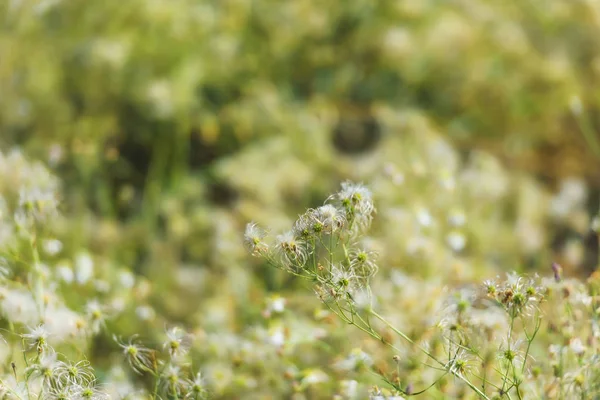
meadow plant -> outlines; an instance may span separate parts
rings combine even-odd
[[[575,336],[572,305],[559,317],[569,319],[553,329],[562,334],[559,347],[552,345],[553,379],[545,386],[540,384],[544,364],[537,362],[533,354],[544,319],[543,309],[550,302],[556,302],[556,294],[577,299],[578,307],[586,304],[590,313],[591,297],[585,294],[587,286],[581,282],[575,292],[559,286],[566,284],[561,279],[557,263],[552,268],[554,279],[542,279],[537,276],[529,277],[512,272],[475,286],[468,286],[449,294],[441,309],[441,316],[437,324],[417,338],[391,322],[375,309],[378,287],[371,282],[377,270],[377,252],[368,249],[366,235],[376,211],[370,190],[362,184],[344,182],[339,191],[328,198],[323,206],[308,210],[296,220],[290,230],[273,237],[255,223],[248,223],[243,241],[251,254],[264,260],[274,267],[312,284],[313,290],[327,309],[342,321],[365,333],[388,348],[394,367],[375,365],[359,348],[353,356],[338,363],[338,369],[352,370],[358,361],[380,377],[384,387],[373,387],[371,399],[395,399],[427,393],[433,398],[442,394],[458,398],[505,399],[570,398],[588,398],[596,389],[589,384],[598,385],[597,377],[590,377],[592,365],[597,362],[597,352],[590,352],[585,343],[595,342]],[[422,376],[431,376],[431,381],[419,388],[407,378],[411,369],[422,371]],[[357,381],[345,381],[341,393],[353,392]],[[597,322],[587,314],[583,320],[598,333]],[[559,307],[567,307],[567,299]],[[574,370],[564,371],[568,365]],[[354,398],[349,395],[339,398]]]
[[[0,377],[7,387],[23,386],[29,372],[30,397],[38,397],[43,375],[62,382],[67,368],[47,368],[59,362],[94,372],[85,396],[137,399],[211,396],[219,399],[312,398],[395,399],[419,393],[432,385],[421,397],[435,399],[481,397],[556,399],[598,398],[598,277],[579,282],[598,266],[589,226],[600,233],[600,216],[589,222],[599,180],[597,118],[600,47],[591,45],[600,34],[599,1],[505,1],[334,1],[324,5],[302,1],[174,1],[82,2],[46,0],[0,1],[3,20],[0,114],[0,147],[20,146],[27,155],[44,161],[60,175],[14,150],[0,154],[0,329]],[[288,216],[325,198],[332,183],[345,179],[369,182],[369,190],[352,183],[292,224]],[[43,388],[42,397],[81,397],[82,390],[55,385]],[[279,267],[250,268],[243,248]],[[254,224],[241,241],[240,224],[254,219],[276,235]],[[310,282],[318,297],[297,288],[299,282]],[[551,269],[554,259],[565,267]]]
[[[546,217],[546,193],[504,171],[494,159],[478,153],[463,169],[454,150],[437,136],[420,134],[426,120],[411,112],[403,120],[412,133],[401,138],[388,136],[380,152],[363,160],[364,178],[373,180],[372,189],[348,181],[321,206],[309,209],[292,222],[285,217],[285,197],[311,191],[307,182],[287,183],[283,177],[306,161],[290,162],[291,170],[271,171],[283,187],[271,187],[255,196],[241,190],[240,217],[263,209],[256,217],[277,228],[277,235],[251,222],[242,241],[237,218],[227,211],[196,201],[207,189],[190,178],[183,193],[170,193],[163,204],[167,243],[153,244],[154,269],[127,269],[129,249],[145,240],[133,226],[93,217],[80,219],[62,216],[73,204],[63,198],[60,181],[41,164],[29,162],[18,150],[1,155],[0,294],[3,344],[0,377],[7,398],[221,398],[278,396],[287,398],[394,399],[422,394],[422,398],[452,398],[567,399],[594,398],[598,392],[598,276],[592,275],[587,282],[563,277],[574,271],[572,265],[546,267],[547,278],[505,272],[547,245],[546,235],[538,236]],[[584,183],[570,178],[549,202],[553,222],[581,228],[586,194]],[[207,268],[178,264],[178,257],[162,256],[178,250],[200,255]],[[246,264],[244,250],[276,267],[259,270],[262,287]],[[297,289],[297,282],[309,282],[317,297]],[[509,215],[519,215],[516,237]],[[389,163],[402,148],[409,155]],[[372,224],[380,237],[367,237]],[[340,173],[350,164],[336,163]],[[287,153],[273,145],[281,158]],[[195,240],[209,233],[211,240]],[[484,284],[466,284],[485,278]]]
[[[42,164],[28,162],[20,152],[14,150],[6,155],[0,153],[0,195],[0,228],[3,234],[0,243],[0,309],[2,313],[2,344],[0,376],[0,396],[4,399],[98,399],[143,397],[157,399],[204,399],[209,395],[203,375],[189,364],[189,353],[194,338],[180,327],[166,328],[162,344],[153,349],[146,347],[135,335],[126,341],[118,338],[109,322],[118,317],[135,302],[135,294],[130,297],[122,293],[124,288],[142,291],[131,272],[115,273],[111,280],[100,279],[93,256],[80,250],[73,255],[73,261],[69,262],[60,239],[62,219],[59,207],[60,199],[59,181]],[[118,382],[105,377],[101,383],[90,361],[94,356],[94,340],[112,335],[115,339],[116,345],[121,351],[120,361],[112,360],[113,365],[128,364],[134,374],[128,379],[129,385],[121,390]],[[152,383],[144,386],[144,376],[151,377]],[[107,368],[104,361],[101,372]]]

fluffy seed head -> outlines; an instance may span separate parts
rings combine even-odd
[[[153,351],[143,346],[136,341],[136,336],[133,336],[127,343],[123,342],[116,338],[114,338],[117,343],[121,348],[122,352],[132,369],[139,374],[149,371],[155,371],[156,368],[155,363],[155,356]]]
[[[269,246],[263,241],[266,236],[266,232],[255,223],[251,222],[246,225],[244,236],[244,244],[246,248],[250,253],[254,255],[258,255],[267,251]]]
[[[178,327],[174,327],[167,330],[166,333],[166,339],[163,344],[163,348],[168,352],[171,358],[176,358],[185,354],[188,352],[191,345],[191,336],[186,332],[182,329]]]
[[[36,348],[39,353],[43,352],[48,346],[48,339],[49,333],[43,325],[39,325],[34,328],[30,328],[28,333],[21,335],[24,340],[28,343],[30,349]]]
[[[277,236],[277,250],[285,264],[289,266],[302,267],[306,262],[308,256],[308,252],[306,246],[306,242],[296,237],[293,230]]]

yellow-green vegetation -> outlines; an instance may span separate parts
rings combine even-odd
[[[594,399],[600,397],[600,277],[599,273],[600,185],[600,3],[593,0],[346,1],[192,0],[8,0],[0,2],[0,394],[5,399],[404,399]]]

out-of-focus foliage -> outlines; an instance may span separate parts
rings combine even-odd
[[[598,265],[597,211],[600,183],[600,50],[594,43],[600,35],[600,4],[594,1],[412,1],[255,1],[141,0],[88,2],[61,0],[8,0],[0,3],[0,247],[8,272],[0,298],[9,347],[1,377],[12,376],[9,358],[18,353],[19,335],[41,323],[54,337],[53,345],[69,358],[86,354],[114,398],[130,393],[153,393],[150,376],[131,374],[118,365],[123,351],[111,336],[117,335],[122,345],[137,332],[143,343],[164,353],[165,328],[180,324],[194,338],[176,363],[189,381],[199,369],[212,398],[232,399],[364,397],[370,385],[383,385],[369,370],[390,367],[390,355],[382,346],[336,320],[301,281],[248,257],[241,238],[246,222],[255,221],[279,234],[307,207],[318,207],[346,178],[365,183],[372,192],[377,210],[370,235],[363,244],[379,254],[379,272],[372,282],[374,302],[390,321],[412,335],[427,336],[459,289],[513,271],[551,276],[551,261],[561,262],[565,276],[587,277]],[[557,283],[549,302],[565,312],[546,314],[537,355],[554,343],[552,363],[564,362],[559,372],[544,370],[539,390],[554,399],[559,388],[579,381],[578,357],[597,348],[584,342],[597,339],[596,286],[574,280]],[[422,368],[407,349],[402,382],[427,380]],[[463,395],[443,383],[436,388],[439,397]],[[65,345],[65,337],[78,337],[77,352]],[[589,388],[597,378],[585,375]],[[93,319],[101,310],[102,324]]]
[[[467,145],[476,139],[515,163],[527,165],[550,177],[584,173],[596,177],[579,125],[598,130],[600,101],[595,87],[600,83],[600,54],[594,40],[600,35],[600,12],[597,2],[555,0],[543,7],[538,1],[402,1],[379,3],[359,0],[318,3],[298,0],[289,2],[251,1],[105,1],[92,5],[82,2],[39,0],[3,1],[0,84],[2,92],[0,125],[5,143],[20,143],[42,155],[56,142],[76,168],[75,175],[98,191],[89,181],[103,176],[118,180],[142,179],[150,160],[163,166],[155,177],[167,179],[179,175],[188,164],[203,165],[220,155],[227,154],[258,137],[290,132],[315,131],[315,127],[297,121],[298,112],[314,112],[313,104],[325,105],[337,114],[321,127],[325,134],[334,131],[339,119],[356,118],[368,128],[371,108],[382,103],[394,107],[420,107],[450,135]],[[597,137],[591,139],[590,150],[600,151]]]

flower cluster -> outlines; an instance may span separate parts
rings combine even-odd
[[[377,270],[376,261],[376,252],[365,249],[357,244],[357,236],[365,231],[370,226],[375,210],[371,193],[364,185],[344,182],[339,192],[331,196],[323,206],[309,210],[298,217],[291,229],[277,236],[272,244],[267,244],[265,232],[254,223],[249,223],[246,228],[244,242],[251,253],[264,258],[276,267],[286,270],[310,280],[316,283],[316,291],[322,299],[330,299],[335,302],[341,300],[355,302],[354,296],[357,296]]]
[[[155,381],[152,398],[165,395],[169,398],[188,399],[198,400],[205,399],[209,394],[206,383],[201,372],[193,372],[187,363],[187,357],[194,338],[180,327],[174,327],[166,330],[164,342],[162,344],[162,352],[145,347],[135,335],[126,342],[116,338],[114,339],[122,350],[122,355],[133,370],[140,375],[150,375]]]
[[[590,45],[600,36],[599,1],[513,0],[350,2],[269,1],[130,0],[121,8],[109,1],[1,0],[3,58],[0,69],[0,348],[0,381],[10,390],[0,398],[71,398],[108,396],[116,400],[195,398],[234,399],[396,399],[402,397],[528,400],[598,398],[599,293],[596,277],[600,220],[595,202],[600,185],[597,82],[600,76],[600,47]],[[86,361],[95,368],[96,390],[64,384],[66,377],[86,376]],[[327,191],[345,179],[369,184],[344,183],[331,197]],[[477,283],[494,276],[501,277],[481,287]]]
[[[364,367],[374,370],[387,385],[387,389],[373,389],[371,399],[398,398],[440,388],[445,394],[463,398],[469,392],[483,399],[502,398],[535,398],[539,392],[534,380],[541,366],[533,355],[543,321],[543,309],[553,293],[559,293],[589,305],[591,300],[566,288],[556,289],[556,285],[565,285],[555,264],[552,268],[554,280],[541,279],[537,276],[528,277],[512,272],[504,279],[486,280],[481,288],[468,286],[448,294],[447,300],[438,305],[442,315],[435,331],[426,328],[419,340],[404,332],[374,309],[375,291],[373,278],[378,268],[376,260],[377,251],[370,249],[365,234],[373,218],[374,207],[370,191],[363,186],[345,182],[339,192],[329,197],[325,205],[300,215],[292,229],[270,241],[268,235],[254,223],[248,224],[245,239],[251,253],[276,267],[313,284],[318,297],[332,314],[400,354],[393,357],[395,368],[375,363],[369,354],[357,348],[350,356],[335,363],[336,368],[356,372]],[[564,364],[555,364],[555,375],[560,374],[563,393],[593,393],[587,382],[594,379],[581,368],[572,372],[563,371]],[[576,359],[583,360],[589,349],[581,339],[572,334],[564,339],[568,345],[551,350],[564,363],[566,354],[572,354]],[[405,290],[411,287],[407,276],[392,276],[392,281]],[[347,380],[340,393],[356,391],[356,383],[350,386]],[[453,376],[457,382],[448,389],[447,375]],[[568,382],[581,389],[566,391]],[[419,364],[429,367],[432,374],[419,369]],[[415,389],[414,382],[426,385],[424,389]],[[416,378],[411,371],[421,371]],[[425,376],[431,381],[427,384],[423,381]],[[412,285],[421,284],[413,280]]]
[[[274,245],[267,245],[262,234],[255,240],[256,225],[250,222],[246,229],[245,243],[261,243],[260,252],[250,247],[252,254],[262,257],[275,267],[314,283],[317,295],[327,308],[341,319],[396,350],[395,341],[382,332],[370,319],[374,319],[409,344],[416,347],[443,370],[460,379],[478,395],[486,395],[471,382],[468,373],[471,369],[473,355],[464,341],[449,340],[448,351],[450,355],[449,361],[445,362],[395,327],[372,308],[370,280],[377,271],[376,252],[357,244],[371,224],[375,209],[371,193],[365,186],[344,181],[340,191],[329,197],[325,205],[316,209],[310,209],[299,217],[292,230],[277,237]],[[410,390],[402,387],[398,376],[391,380],[385,371],[380,369],[379,373],[396,393],[409,394]],[[459,314],[458,322],[470,306],[469,300],[463,299],[457,301],[452,311]],[[353,356],[337,364],[352,369],[356,368],[357,358]],[[369,360],[368,356],[359,349],[353,353],[361,355],[360,360]],[[371,398],[383,398],[380,391]],[[456,330],[457,322],[450,330]]]
[[[134,315],[138,321],[151,320],[155,311],[145,303],[150,291],[148,284],[129,271],[117,267],[98,255],[79,248],[71,249],[61,227],[65,222],[59,211],[59,180],[39,163],[31,163],[17,150],[5,155],[0,152],[0,172],[4,178],[0,185],[0,310],[5,328],[2,336],[4,368],[0,368],[0,397],[25,400],[38,399],[102,399],[126,397],[138,393],[152,393],[153,389],[147,388],[135,378],[127,378],[126,393],[116,394],[122,384],[108,373],[124,363],[116,362],[108,371],[103,369],[97,374],[91,366],[95,342],[117,334],[119,328],[111,324],[115,319]],[[201,374],[186,368],[192,337],[180,328],[167,329],[162,353],[146,348],[134,337],[127,342],[117,341],[125,362],[139,375],[150,374],[156,378],[154,398],[165,393],[195,399],[207,398],[208,390]]]
[[[11,362],[11,378],[0,378],[0,394],[7,398],[26,399],[32,399],[35,392],[39,398],[58,399],[81,399],[102,400],[110,398],[104,387],[99,384],[93,369],[88,361],[84,359],[76,361],[58,354],[48,342],[50,334],[42,324],[21,335],[22,339],[24,365],[18,365],[15,361]]]
[[[488,296],[493,299],[502,306],[511,318],[523,316],[529,316],[537,310],[544,297],[545,289],[537,284],[534,279],[526,279],[515,273],[510,273],[507,278],[502,284],[498,284],[493,281],[488,281],[484,282],[485,289]]]

